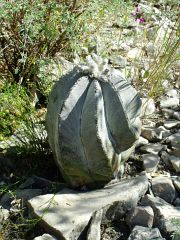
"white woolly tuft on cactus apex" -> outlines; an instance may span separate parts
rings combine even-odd
[[[106,81],[105,78],[106,80],[105,76],[102,80],[101,76],[104,75],[106,75],[109,71],[108,60],[106,59],[104,59],[94,53],[90,56],[89,54],[86,58],[86,63],[84,64],[80,64],[78,67],[80,71],[84,73],[89,75],[90,77],[95,78],[101,81]]]

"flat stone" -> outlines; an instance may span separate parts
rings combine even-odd
[[[56,240],[58,239],[48,234],[44,234],[41,236],[36,237],[32,240]]]
[[[180,121],[174,120],[167,120],[169,121],[165,121],[164,124],[164,125],[166,129],[179,128],[180,126]]]
[[[160,101],[160,107],[163,108],[173,108],[171,109],[178,107],[179,105],[179,101],[178,97],[173,97],[163,96]]]
[[[144,116],[153,115],[151,114],[155,113],[156,109],[154,100],[151,98],[141,98],[142,102],[142,108],[141,112],[142,111],[141,115]]]
[[[154,216],[153,209],[149,206],[138,206],[133,209],[127,214],[126,221],[127,225],[131,228],[133,228],[137,225],[151,228],[153,226],[153,222]]]
[[[136,143],[136,148],[137,148],[144,145],[148,144],[149,142],[147,139],[141,136],[140,136]]]
[[[103,209],[101,209],[93,213],[92,218],[90,224],[90,226],[87,233],[87,238],[85,239],[90,240],[100,240],[101,238],[101,222],[103,213]]]
[[[171,131],[166,129],[165,127],[161,126],[157,128],[157,132],[158,130],[162,135],[162,139],[165,138],[166,138],[172,134]]]
[[[94,212],[104,207],[109,204],[112,204],[118,201],[123,209],[127,211],[136,206],[138,201],[144,194],[147,190],[149,185],[147,177],[144,175],[129,180],[125,180],[113,185],[108,186],[103,189],[96,190],[84,192],[79,192],[68,189],[65,189],[56,194],[48,194],[39,196],[32,199],[28,201],[30,210],[32,215],[43,218],[41,222],[45,229],[51,231],[54,236],[61,239],[68,240],[77,239],[88,223]]]
[[[167,147],[164,145],[158,143],[156,144],[150,143],[146,145],[145,145],[141,147],[140,146],[140,151],[143,153],[149,153],[158,154],[160,151],[165,150],[166,150]]]
[[[169,160],[171,163],[173,168],[176,172],[180,172],[180,158],[172,155],[169,156]]]
[[[171,144],[172,147],[179,149],[180,147],[180,131],[178,132],[174,134],[173,134],[166,139],[166,142]]]
[[[162,140],[162,129],[159,129],[155,127],[142,127],[141,132],[141,136],[142,136],[147,139],[147,140],[152,141]]]
[[[159,240],[165,240],[165,238],[162,238],[161,234],[158,228],[154,228],[152,229],[147,227],[139,226],[135,226],[128,239],[129,240],[156,240],[154,239]]]
[[[180,177],[176,177],[178,178],[174,179],[173,183],[176,189],[179,193],[180,195]]]
[[[157,196],[163,199],[169,203],[172,203],[174,200],[176,196],[176,191],[173,184],[171,179],[167,177],[163,177],[159,176],[161,177],[156,177],[152,179],[152,190],[155,196]]]
[[[176,219],[178,222],[180,219],[180,207],[175,207],[168,203],[162,199],[158,197],[154,197],[148,194],[144,196],[141,202],[142,205],[148,206],[150,205],[153,209],[154,213],[154,217],[155,221],[154,222],[154,226],[159,228],[162,234],[164,234],[169,239],[170,236],[174,233],[179,231],[179,226],[173,223],[173,221]]]
[[[158,164],[160,159],[158,155],[157,154],[149,153],[151,154],[146,154],[142,155],[142,158],[144,169],[146,172],[152,172],[156,171],[157,167]]]

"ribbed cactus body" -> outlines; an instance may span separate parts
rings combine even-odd
[[[141,101],[135,89],[125,80],[121,76],[118,70],[110,69],[106,75],[95,77],[76,68],[74,68],[69,74],[63,77],[55,85],[50,95],[46,119],[46,123],[48,134],[49,142],[61,172],[67,182],[73,186],[91,185],[98,186],[104,184],[122,172],[124,161],[128,159],[134,148],[134,145],[139,136],[141,125],[139,119],[141,105]]]

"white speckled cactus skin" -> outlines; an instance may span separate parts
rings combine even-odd
[[[63,77],[55,85],[50,95],[46,119],[46,123],[49,141],[52,150],[58,165],[62,174],[65,179],[71,186],[75,187],[87,185],[92,186],[100,186],[110,181],[113,177],[117,177],[123,173],[124,162],[128,159],[134,148],[136,140],[139,138],[141,125],[139,118],[141,107],[141,101],[136,91],[129,82],[122,78],[119,71],[109,67],[105,61],[95,55],[92,58],[88,56],[86,65],[81,65],[75,68],[68,74]]]

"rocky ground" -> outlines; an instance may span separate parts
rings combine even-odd
[[[43,240],[58,239],[73,240],[77,239],[100,240],[132,240],[169,239],[180,240],[180,121],[179,92],[180,84],[178,78],[179,62],[170,69],[170,74],[163,81],[164,91],[155,101],[147,96],[146,80],[142,83],[141,95],[143,103],[142,119],[143,125],[140,138],[136,146],[135,152],[126,163],[124,177],[120,180],[114,180],[102,189],[91,191],[77,191],[67,188],[55,166],[51,155],[46,156],[47,160],[42,167],[42,156],[35,157],[36,164],[31,165],[29,157],[12,157],[16,154],[14,146],[17,139],[16,134],[7,142],[0,142],[0,239],[7,240],[12,239],[16,240],[25,239]],[[171,33],[175,25],[175,20],[164,19],[158,7],[150,6],[144,1],[141,5],[146,11],[153,12],[148,22],[143,25],[133,22],[122,29],[121,36],[123,41],[119,42],[119,25],[114,23],[105,27],[97,42],[96,48],[101,48],[99,52],[103,51],[103,46],[111,46],[111,56],[108,60],[112,66],[120,69],[123,75],[137,85],[145,72],[149,71],[154,58],[162,42],[163,34]],[[55,79],[59,77],[57,62],[50,65]],[[73,64],[63,60],[63,67],[64,73],[72,68]],[[140,32],[144,28],[148,29],[146,39],[142,42]],[[161,22],[161,26],[155,42],[152,38]],[[26,165],[22,164],[22,158],[25,158]],[[135,38],[133,33],[137,33]]]

